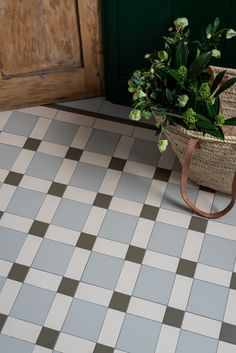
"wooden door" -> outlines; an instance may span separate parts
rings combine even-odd
[[[27,106],[85,97],[101,95],[103,91],[103,72],[99,0],[0,0],[0,110],[18,107]]]

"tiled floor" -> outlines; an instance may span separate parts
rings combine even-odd
[[[180,167],[171,150],[160,156],[156,147],[154,131],[90,116],[43,107],[37,107],[0,113],[0,289],[0,350],[4,353],[203,353],[236,353],[236,208],[223,218],[209,221],[192,214],[185,206],[180,197],[179,184]],[[194,201],[208,210],[221,207],[227,198],[190,183],[189,188]],[[93,102],[95,110],[109,109],[98,99]],[[104,110],[102,114],[112,115]]]

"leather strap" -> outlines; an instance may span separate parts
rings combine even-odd
[[[186,148],[185,154],[185,158],[183,164],[180,184],[180,188],[182,196],[187,205],[198,214],[201,216],[213,219],[216,218],[223,216],[230,211],[233,207],[235,203],[236,195],[236,172],[233,180],[231,200],[228,206],[220,212],[212,213],[205,212],[195,206],[191,201],[187,193],[187,184],[190,168],[191,159],[196,146],[198,144],[199,140],[195,138],[190,138]]]

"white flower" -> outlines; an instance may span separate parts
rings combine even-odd
[[[135,110],[131,110],[129,114],[129,118],[132,120],[133,120],[137,121],[141,119],[141,111],[137,109],[133,109]]]
[[[210,39],[211,38],[211,34],[209,32],[207,35],[207,39]]]
[[[158,148],[161,153],[165,151],[166,151],[166,149],[168,145],[168,140],[160,140],[158,144]]]
[[[189,22],[188,24],[188,19],[184,17],[179,17],[181,18],[177,18],[174,22],[174,24],[177,30],[179,29],[183,29],[188,26]]]
[[[229,29],[228,31],[227,29],[226,35],[226,39],[231,39],[231,38],[236,36],[236,31],[233,29]]]
[[[148,53],[143,57],[146,59],[150,58],[151,54],[148,54]]]
[[[180,95],[177,99],[179,107],[185,107],[189,99],[190,98],[186,95]]]
[[[216,58],[220,58],[221,54],[221,52],[219,50],[215,49],[213,49],[212,52],[212,56]]]
[[[158,52],[158,56],[161,62],[168,60],[168,53],[165,51],[163,50]]]

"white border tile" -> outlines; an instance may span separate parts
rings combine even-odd
[[[188,227],[190,223],[191,217],[192,216],[181,213],[165,209],[161,208],[163,209],[160,209],[157,217],[157,221],[158,221],[176,226],[178,226],[184,228],[188,228]]]
[[[124,319],[125,315],[125,313],[116,310],[110,309],[108,309],[100,334],[98,340],[99,343],[105,345],[112,347],[115,347]]]
[[[103,181],[99,190],[100,193],[108,194],[113,196],[113,194],[114,194],[120,178],[122,172],[114,170],[108,169],[103,179]]]
[[[72,147],[83,150],[85,147],[87,143],[89,138],[92,131],[92,129],[90,128],[81,126],[78,131],[72,142],[71,147]]]
[[[183,319],[182,328],[183,329],[203,335],[217,339],[219,338],[219,336],[221,328],[221,322],[201,316],[186,312]]]
[[[142,210],[143,206],[143,204],[128,200],[116,197],[113,197],[109,207],[109,209],[116,211],[121,212],[132,215],[137,216],[139,216]]]
[[[126,136],[121,136],[120,140],[118,144],[114,153],[114,157],[123,159],[127,159],[131,150],[133,144],[135,140],[134,138]]]
[[[179,337],[180,331],[178,328],[166,325],[162,325],[159,337],[156,348],[155,353],[175,353]]]
[[[80,283],[75,294],[75,298],[81,299],[90,302],[100,305],[108,307],[113,294],[113,291],[100,287],[81,282]]]
[[[156,207],[160,207],[161,203],[166,190],[167,184],[167,183],[162,181],[156,180],[152,180],[152,182],[148,193],[145,202],[145,204],[151,205]]]
[[[18,256],[16,260],[17,263],[27,266],[31,266],[38,250],[43,240],[42,238],[28,234],[28,235]]]
[[[3,334],[17,338],[25,341],[30,342],[35,344],[40,333],[42,327],[38,325],[28,322],[17,319],[13,317],[8,317],[3,328],[2,333]]]
[[[55,156],[59,157],[64,158],[67,152],[68,148],[68,146],[66,146],[58,144],[48,142],[44,141],[43,140],[38,148],[38,152],[39,152]]]
[[[77,280],[80,280],[88,260],[90,255],[90,251],[83,249],[79,248],[75,248],[75,249],[70,261],[64,276],[67,277]]]
[[[210,220],[209,219],[206,231],[207,234],[213,235],[227,239],[234,240],[235,242],[235,226],[229,225],[222,223]]]
[[[84,233],[88,233],[93,235],[97,235],[98,234],[102,224],[107,211],[108,210],[99,207],[93,206],[92,206],[91,210],[84,226],[83,231]]]
[[[44,238],[49,239],[60,242],[66,244],[75,246],[78,240],[80,233],[80,232],[75,231],[65,228],[54,225],[49,225],[49,226],[45,235]]]
[[[116,286],[115,291],[123,293],[130,295],[132,294],[138,277],[141,266],[140,264],[132,263],[134,262],[125,261]]]
[[[4,227],[20,231],[28,233],[29,230],[33,222],[33,220],[19,216],[8,213],[5,212],[2,217],[0,221],[0,225]]]
[[[179,258],[172,256],[160,253],[155,251],[147,250],[146,249],[145,255],[143,260],[143,264],[147,265],[161,269],[175,273],[177,269],[179,261]]]
[[[5,111],[1,111],[0,114],[0,130],[2,130],[6,124],[8,120],[12,114],[13,111],[12,110],[9,110]]]
[[[15,162],[12,168],[12,172],[13,171],[24,174],[26,171],[32,160],[34,155],[35,155],[35,152],[30,150],[22,149]]]
[[[30,135],[31,138],[42,140],[45,134],[51,123],[51,120],[44,118],[39,118],[34,127]]]
[[[232,273],[229,271],[214,267],[198,263],[196,269],[194,277],[197,279],[216,284],[223,286],[229,287]]]
[[[90,164],[107,168],[109,165],[111,158],[110,156],[105,155],[93,152],[85,151],[84,151],[80,159],[80,162],[82,162]]]
[[[13,264],[13,262],[8,261],[0,259],[0,276],[5,277],[7,277]]]
[[[19,186],[30,190],[42,192],[47,193],[51,185],[51,181],[46,180],[33,177],[26,175],[24,175],[19,185]]]
[[[131,241],[131,244],[138,247],[145,248],[148,246],[149,241],[155,222],[147,219],[139,218],[133,237]]]
[[[94,124],[95,118],[77,113],[59,110],[55,118],[55,120],[64,121],[62,122],[70,123],[83,126],[90,127]]]
[[[140,163],[128,160],[125,165],[124,172],[126,172],[132,174],[149,178],[153,178],[155,171],[156,168],[153,166],[148,165],[143,163]]]
[[[0,135],[0,143],[1,143],[13,146],[19,147],[23,147],[27,139],[27,137],[13,134],[5,132],[2,131]]]
[[[68,312],[73,299],[73,298],[68,296],[57,293],[51,306],[44,325],[47,327],[60,331]]]
[[[0,293],[0,312],[8,316],[14,303],[22,285],[22,283],[8,279],[7,278],[2,289]]]
[[[131,136],[133,132],[134,128],[132,125],[130,125],[123,123],[96,118],[95,122],[93,127],[100,130],[112,132],[119,134]]]
[[[76,337],[65,333],[61,333],[59,336],[54,349],[57,351],[64,353],[76,353],[80,352],[93,353],[93,351],[95,346],[95,342],[89,341],[82,338]]]
[[[65,159],[64,159],[62,163],[54,180],[56,182],[64,184],[68,184],[72,176],[77,165],[77,162],[73,160]]]
[[[176,275],[174,283],[169,301],[169,306],[182,310],[186,310],[191,290],[193,281],[193,279],[185,276],[177,275]]]
[[[62,277],[54,274],[39,270],[31,267],[26,277],[24,282],[30,285],[31,285],[49,290],[53,291],[57,291],[58,288],[60,284]]]
[[[1,211],[5,211],[6,210],[8,205],[10,202],[13,195],[17,188],[16,186],[11,185],[7,184],[3,184],[0,190],[0,209]]]
[[[96,192],[80,188],[71,186],[67,186],[67,187],[64,193],[63,198],[64,198],[80,202],[85,203],[92,205],[95,199],[97,194]]]
[[[144,318],[156,321],[162,322],[165,314],[166,306],[161,304],[134,297],[131,297],[131,298],[127,311],[130,314],[136,315]]]
[[[223,321],[231,324],[236,326],[236,291],[231,289],[230,290],[229,295],[227,303],[225,312],[224,319]]]
[[[45,198],[43,203],[37,215],[36,219],[41,221],[43,222],[50,223],[52,220],[59,204],[61,200],[61,198],[51,195],[47,195]]]
[[[125,258],[129,245],[107,239],[99,237],[97,237],[96,241],[93,248],[93,251],[116,257],[123,259]]]
[[[204,238],[204,234],[202,233],[190,230],[188,230],[187,235],[182,252],[181,257],[188,260],[193,261],[198,261],[202,245]]]
[[[53,119],[56,115],[58,111],[56,109],[43,106],[35,106],[33,107],[29,107],[25,108],[17,109],[17,111],[28,114],[39,116],[51,119]]]

